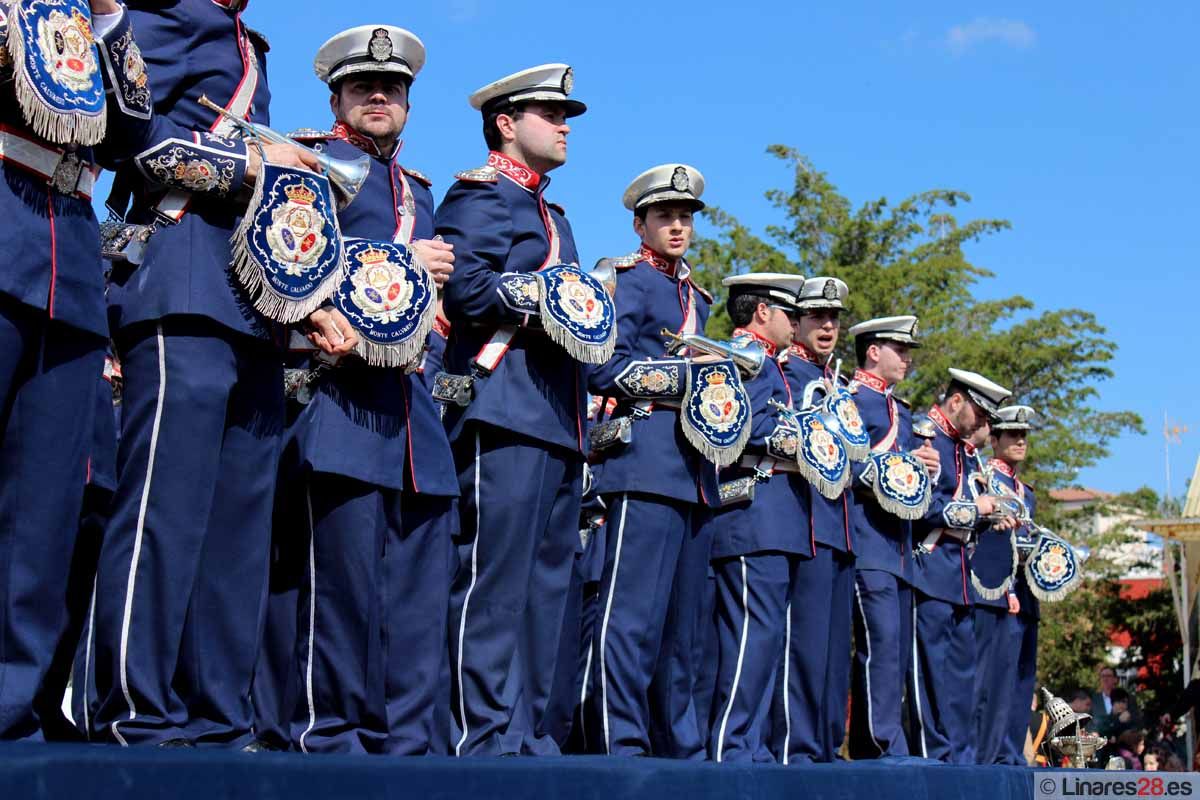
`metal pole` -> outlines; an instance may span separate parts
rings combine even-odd
[[[1164,428],[1163,428],[1164,442],[1166,492],[1163,504],[1164,511],[1167,511],[1168,505],[1171,495],[1171,483],[1170,466],[1169,447],[1170,443],[1169,424],[1169,419],[1165,410],[1164,413]]]
[[[1190,602],[1189,581],[1189,568],[1185,541],[1179,541],[1179,561],[1181,569],[1181,576],[1180,580],[1183,612],[1182,616],[1183,626],[1181,633],[1184,660],[1183,667],[1183,682],[1185,691],[1191,681],[1192,669],[1191,658],[1192,606]],[[1188,713],[1185,717],[1185,739],[1187,750],[1186,764],[1189,770],[1193,768],[1192,759],[1195,752],[1194,741],[1194,727],[1193,714]]]

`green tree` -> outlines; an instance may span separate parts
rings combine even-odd
[[[1145,700],[1138,698],[1144,710],[1146,701],[1157,709],[1164,694],[1164,687],[1178,686],[1179,673],[1171,654],[1179,649],[1178,627],[1172,615],[1169,590],[1137,601],[1121,597],[1120,576],[1130,570],[1147,568],[1153,565],[1128,560],[1129,551],[1121,546],[1138,541],[1129,522],[1114,524],[1102,533],[1095,530],[1094,516],[1131,520],[1152,514],[1160,503],[1157,494],[1147,487],[1132,492],[1121,494],[1073,513],[1056,515],[1056,529],[1076,543],[1086,544],[1092,553],[1085,566],[1085,580],[1070,596],[1058,602],[1041,604],[1038,669],[1039,681],[1060,695],[1076,688],[1095,691],[1099,665],[1112,662],[1111,650],[1115,634],[1126,633],[1131,641],[1117,667],[1142,672],[1145,679],[1136,687],[1147,692]]]
[[[760,237],[723,209],[711,207],[704,212],[717,235],[697,241],[695,278],[718,298],[707,329],[710,336],[725,338],[732,328],[723,306],[722,278],[755,270],[839,277],[851,287],[842,328],[871,317],[917,313],[924,346],[902,391],[918,409],[931,403],[946,381],[947,367],[956,366],[981,372],[1014,390],[1014,400],[1034,406],[1043,414],[1043,424],[1031,441],[1031,454],[1023,477],[1038,489],[1043,508],[1048,506],[1044,492],[1074,480],[1079,471],[1106,456],[1109,441],[1125,431],[1142,429],[1141,419],[1132,412],[1107,412],[1092,408],[1099,384],[1113,375],[1108,365],[1117,349],[1093,314],[1076,308],[1036,313],[1032,302],[1020,296],[984,301],[973,296],[977,283],[993,273],[967,259],[965,247],[1011,227],[1007,221],[995,219],[960,221],[954,213],[971,199],[964,191],[936,189],[915,194],[894,205],[882,197],[856,207],[809,160],[793,148],[774,144],[767,151],[792,169],[792,189],[772,189],[765,194],[783,217]],[[851,338],[844,335],[837,353],[847,371],[853,367]]]

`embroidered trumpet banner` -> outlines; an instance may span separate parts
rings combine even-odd
[[[571,265],[557,265],[532,273],[537,282],[539,312],[543,326],[550,338],[565,349],[574,358],[585,363],[602,364],[613,355],[616,341],[615,305],[601,283],[591,276]]]
[[[89,3],[85,0],[16,0],[8,11],[7,53],[12,62],[15,96],[26,121],[40,137],[59,144],[95,145],[104,138],[106,127],[104,86],[100,68],[100,57],[92,29]]]
[[[420,357],[436,317],[436,291],[432,277],[408,247],[398,243],[350,239],[345,244],[349,270],[333,295],[333,304],[361,335],[356,351],[372,366],[394,367],[412,364]]]
[[[680,422],[685,438],[708,460],[720,468],[733,463],[739,458],[750,436],[751,422],[750,403],[736,367],[731,360],[704,363],[687,362],[684,398],[681,405]]]
[[[863,479],[871,485],[879,505],[886,511],[904,520],[915,520],[923,517],[928,510],[932,499],[930,479],[923,463],[911,453],[886,451],[872,453]]]
[[[1082,577],[1082,569],[1077,555],[1069,543],[1056,537],[1042,534],[1025,564],[1025,574],[1031,591],[1039,600],[1052,602],[1061,600],[1077,587]]]
[[[258,312],[280,323],[294,323],[304,318],[328,299],[344,276],[346,269],[345,253],[330,185],[327,177],[308,171],[264,162],[247,212],[231,238],[234,274]]]

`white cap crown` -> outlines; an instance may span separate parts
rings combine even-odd
[[[337,33],[321,46],[314,60],[314,70],[318,78],[329,85],[350,75],[362,73],[394,73],[413,79],[425,64],[426,54],[422,41],[410,31],[392,25],[362,25]]]
[[[1001,403],[1011,396],[1011,391],[1003,387],[978,373],[954,368],[949,369],[952,380],[966,389],[972,400],[987,412],[990,416],[995,417]]]
[[[910,346],[921,346],[917,337],[918,320],[917,316],[906,315],[877,318],[861,322],[849,328],[850,335],[872,340],[885,340],[906,344]]]
[[[568,117],[578,116],[586,111],[586,104],[569,98],[574,86],[573,70],[568,64],[552,63],[529,68],[512,74],[486,85],[470,95],[469,102],[472,107],[485,113],[499,104],[531,102],[543,102],[562,104]]]
[[[637,176],[628,186],[623,194],[622,201],[625,208],[634,211],[652,204],[672,201],[689,203],[697,210],[704,209],[704,204],[699,200],[705,188],[704,176],[696,168],[685,164],[663,164],[649,169]]]
[[[837,278],[817,276],[806,279],[799,293],[799,303],[802,309],[806,310],[819,309],[844,309],[843,303],[848,295],[848,288],[846,283]]]

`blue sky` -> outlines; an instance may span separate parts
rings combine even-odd
[[[1041,309],[1077,307],[1093,311],[1120,344],[1115,378],[1100,387],[1099,408],[1137,410],[1147,421],[1147,435],[1119,439],[1109,459],[1079,476],[1081,484],[1117,491],[1146,484],[1163,491],[1163,412],[1192,427],[1172,456],[1175,492],[1180,494],[1200,450],[1200,374],[1185,365],[1200,313],[1198,163],[1200,61],[1194,56],[1200,9],[1195,3],[759,3],[547,3],[464,0],[419,4],[253,0],[244,18],[269,36],[273,126],[282,129],[330,124],[326,92],[310,70],[313,53],[330,34],[351,26],[382,21],[411,29],[425,41],[429,59],[415,86],[403,160],[433,178],[439,199],[458,170],[480,165],[484,155],[479,118],[466,103],[468,93],[497,77],[541,62],[564,61],[576,68],[576,94],[591,110],[573,124],[569,164],[554,173],[550,197],[566,206],[584,262],[630,251],[636,243],[619,197],[629,179],[650,165],[678,159],[696,165],[707,176],[706,198],[758,230],[779,219],[762,195],[770,187],[788,185],[788,174],[764,149],[770,143],[790,144],[809,156],[856,203],[882,195],[894,200],[932,187],[964,189],[975,199],[960,216],[1007,218],[1014,228],[971,249],[970,258],[998,276],[979,288],[983,297],[1023,293]]]

